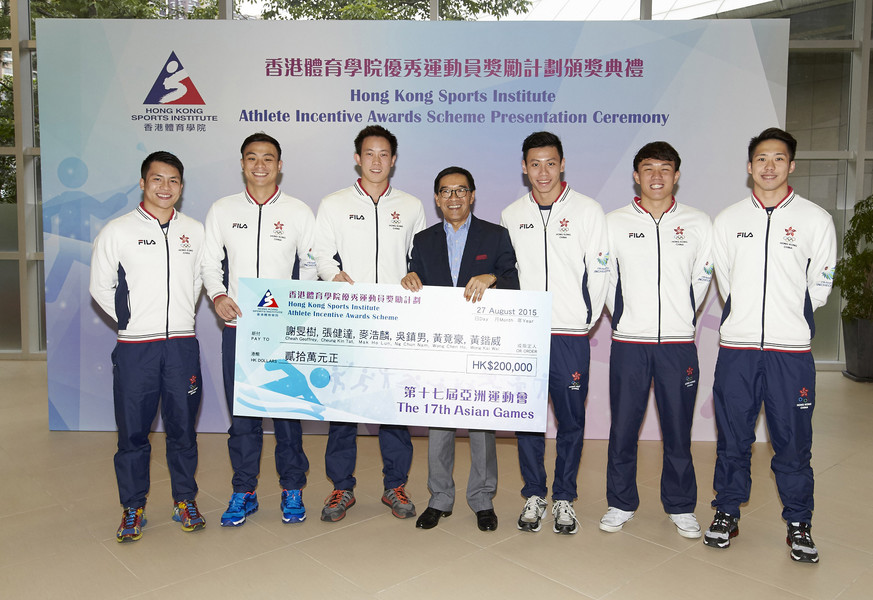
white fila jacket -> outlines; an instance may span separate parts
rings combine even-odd
[[[211,300],[225,294],[238,303],[238,285],[240,276],[274,279],[291,279],[295,264],[299,265],[299,280],[313,280],[317,278],[312,250],[314,219],[312,211],[305,203],[276,189],[276,193],[264,204],[258,204],[247,191],[219,199],[211,206],[206,219],[206,237],[203,264],[203,282]],[[225,325],[235,326],[235,319]],[[226,255],[226,271],[223,263]]]
[[[613,340],[636,343],[682,343],[694,341],[697,310],[703,301],[712,278],[713,269],[712,250],[712,226],[709,216],[699,210],[677,203],[674,198],[671,207],[657,220],[639,204],[639,198],[607,215],[610,243],[610,287],[605,304],[612,315]]]
[[[315,251],[319,278],[330,282],[342,269],[356,282],[398,284],[407,273],[407,257],[411,249],[414,235],[425,228],[426,217],[420,200],[389,185],[375,204],[361,186],[359,179],[354,185],[329,195],[322,200],[317,213]]]
[[[135,210],[107,223],[95,239],[92,254],[89,292],[101,308],[118,323],[118,342],[146,342],[194,336],[195,306],[201,290],[201,266],[204,244],[204,231],[202,223],[174,211],[166,230],[140,205]]]
[[[720,293],[725,303],[720,333],[722,347],[801,352],[808,351],[814,332],[813,311],[824,305],[831,290],[836,256],[836,239],[833,219],[824,209],[797,195],[789,187],[789,194],[773,209],[768,211],[754,195],[725,209],[714,220],[714,251],[716,276]]]
[[[511,204],[501,213],[501,225],[507,228],[516,254],[521,289],[552,291],[552,334],[585,335],[601,315],[608,287],[609,269],[608,239],[606,221],[602,208],[595,200],[571,190],[564,182],[562,193],[548,212],[542,211],[531,192]]]

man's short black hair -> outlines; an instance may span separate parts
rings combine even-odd
[[[277,154],[277,160],[281,160],[281,155],[282,153],[280,144],[275,138],[263,132],[257,132],[247,137],[243,142],[240,148],[241,155],[244,157],[246,147],[251,144],[260,142],[272,144],[276,148]]]
[[[650,159],[673,162],[675,171],[679,171],[681,160],[677,151],[668,143],[664,141],[655,141],[647,144],[642,147],[635,156],[633,160],[634,171],[637,172],[639,165],[643,160]]]
[[[174,167],[178,170],[180,179],[183,179],[184,167],[180,159],[170,152],[164,151],[156,151],[147,156],[142,163],[141,168],[141,178],[145,179],[151,164],[155,162],[161,162]]]
[[[522,147],[523,155],[523,160],[526,160],[528,151],[532,149],[553,146],[557,148],[559,158],[563,160],[564,157],[562,144],[560,138],[556,135],[550,132],[544,131],[529,134],[529,136],[524,140]]]
[[[438,173],[434,181],[434,193],[438,195],[440,187],[439,184],[441,179],[446,176],[456,174],[464,175],[468,182],[467,188],[471,191],[475,191],[475,183],[472,174],[467,170],[461,167],[455,166],[451,166],[444,169]]]
[[[365,138],[370,137],[380,137],[384,138],[389,142],[391,149],[391,155],[395,156],[397,152],[397,148],[398,144],[396,136],[382,126],[374,125],[366,127],[360,131],[354,141],[356,152],[356,154],[360,155],[362,151],[362,145]]]
[[[769,140],[779,140],[787,145],[789,157],[789,161],[794,161],[797,145],[797,140],[789,133],[781,129],[774,127],[763,130],[758,136],[751,138],[748,149],[748,159],[751,164],[755,150],[760,143]]]

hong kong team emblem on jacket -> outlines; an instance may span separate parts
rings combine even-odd
[[[790,226],[784,229],[784,235],[781,242],[781,245],[786,248],[792,249],[797,247],[797,230]]]
[[[199,388],[197,375],[192,375],[189,379],[189,384],[188,395],[192,395],[196,394]]]
[[[568,387],[568,389],[575,391],[580,390],[581,386],[581,374],[577,371],[571,374],[571,381]]]
[[[397,231],[402,230],[403,226],[400,215],[396,210],[391,213],[391,219],[389,223],[390,228]]]
[[[280,221],[278,221],[273,224],[273,230],[270,237],[274,240],[278,241],[282,241],[286,238],[284,229],[285,225]]]

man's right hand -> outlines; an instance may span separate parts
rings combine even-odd
[[[413,292],[419,292],[422,288],[422,282],[418,276],[415,272],[411,272],[404,276],[400,283],[403,288],[409,290]]]
[[[238,317],[242,317],[242,313],[235,301],[228,296],[222,295],[214,299],[214,305],[217,315],[226,321],[230,321]]]
[[[340,271],[338,274],[333,277],[332,281],[339,282],[346,282],[350,284],[354,284],[354,280],[344,271]]]

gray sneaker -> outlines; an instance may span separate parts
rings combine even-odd
[[[333,490],[326,500],[321,516],[322,521],[336,522],[344,518],[346,514],[347,509],[352,507],[355,503],[355,498],[352,490]]]
[[[546,500],[536,495],[527,498],[525,505],[517,523],[518,529],[525,531],[536,532],[540,530],[541,526],[541,519],[547,507]]]
[[[403,485],[393,488],[385,489],[381,502],[392,508],[392,514],[396,517],[401,519],[416,516],[415,505],[410,501]]]
[[[553,502],[552,513],[554,517],[554,521],[553,530],[555,533],[571,535],[578,532],[578,522],[571,502],[566,500],[557,500]]]

